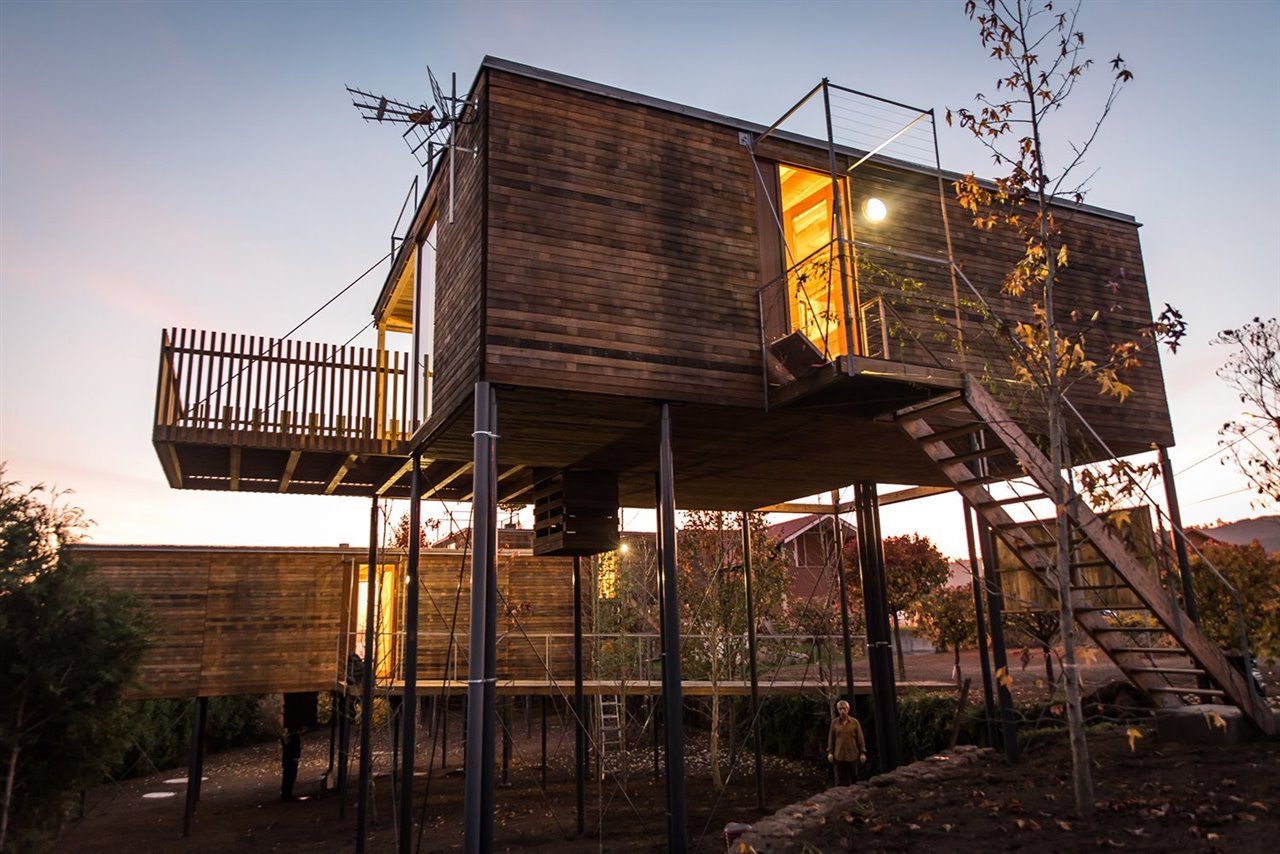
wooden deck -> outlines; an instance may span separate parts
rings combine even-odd
[[[573,681],[557,681],[512,679],[498,679],[494,685],[498,694],[520,696],[572,696],[574,688]],[[589,696],[657,696],[662,694],[661,680],[635,680],[622,684],[615,680],[583,680],[583,692]],[[759,693],[767,695],[818,695],[825,687],[816,681],[768,681],[760,680]],[[458,696],[467,694],[467,681],[461,680],[419,679],[415,688],[419,697],[441,695]],[[909,680],[896,683],[897,691],[955,691],[958,687],[950,681]],[[713,684],[708,681],[682,681],[681,692],[684,697],[710,697],[713,692]],[[717,690],[721,696],[749,696],[750,684],[745,681],[721,681]],[[398,695],[403,693],[404,683],[377,684],[375,690],[378,695]],[[867,678],[855,682],[855,695],[870,695],[871,687]],[[339,685],[334,690],[356,696],[361,692],[359,686]]]

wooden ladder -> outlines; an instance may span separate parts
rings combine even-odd
[[[620,757],[624,749],[623,734],[623,706],[618,695],[598,695],[599,745],[598,743],[600,773],[602,778],[611,757]]]
[[[1267,736],[1280,735],[1277,719],[1243,675],[1185,614],[1153,574],[1102,519],[1076,494],[1067,506],[1072,542],[1072,604],[1077,622],[1124,673],[1159,708],[1171,708],[1202,701],[1234,705]],[[910,435],[1032,575],[1057,598],[1056,539],[1054,529],[1016,522],[1005,508],[1015,503],[1052,499],[1061,477],[1033,441],[977,381],[966,375],[964,392],[950,394],[898,413],[897,424]],[[994,498],[987,487],[1026,474],[1038,492],[1009,498]],[[1083,568],[1109,566],[1117,581],[1103,585],[1075,584]],[[1132,594],[1129,605],[1106,604],[1108,593],[1119,590]],[[1120,614],[1144,617],[1137,626]],[[990,475],[980,461],[997,464]],[[1080,554],[1088,546],[1093,555]],[[1009,474],[1014,463],[1020,472]]]

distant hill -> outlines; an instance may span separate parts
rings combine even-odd
[[[1247,545],[1256,539],[1268,553],[1280,551],[1280,516],[1273,515],[1227,523],[1221,523],[1214,526],[1198,526],[1196,530],[1218,541],[1235,545]]]

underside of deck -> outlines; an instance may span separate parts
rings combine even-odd
[[[677,498],[687,509],[754,509],[822,492],[859,480],[945,486],[933,463],[891,423],[876,418],[958,388],[959,376],[949,372],[916,370],[875,360],[852,375],[837,365],[774,392],[770,410],[695,404],[673,406]],[[537,469],[591,469],[617,472],[623,506],[647,506],[653,504],[660,402],[644,399],[498,386],[500,502],[528,499]],[[155,446],[171,485],[176,488],[308,494],[408,497],[409,441],[366,451],[331,439],[319,447],[311,438],[267,434],[167,428],[156,433]],[[424,499],[470,500],[473,400],[469,397],[450,413],[432,419],[413,439],[423,450]]]

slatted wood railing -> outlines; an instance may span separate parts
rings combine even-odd
[[[199,330],[171,329],[163,332],[153,438],[158,442],[192,442],[204,444],[237,444],[307,450],[335,450],[356,453],[396,453],[423,420],[411,410],[411,365],[408,353]],[[425,371],[419,392],[425,400],[427,383]]]

